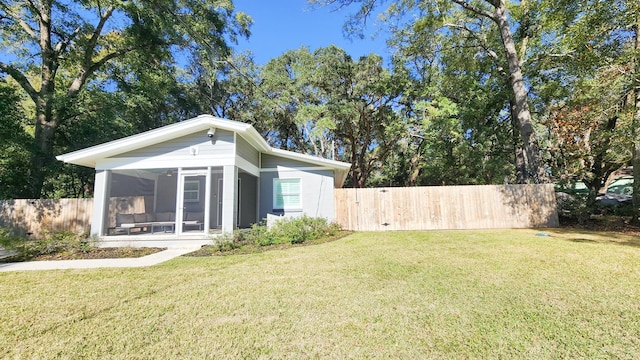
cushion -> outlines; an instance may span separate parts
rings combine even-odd
[[[116,226],[118,226],[118,227],[125,223],[128,224],[134,223],[134,215],[132,214],[124,214],[116,213]]]
[[[133,214],[134,222],[137,223],[143,223],[147,221],[146,214],[144,213],[135,213],[137,214]]]
[[[204,219],[204,213],[202,212],[188,212],[186,217],[185,220],[188,221],[201,221],[201,223]]]
[[[156,214],[152,213],[147,213],[146,216],[146,221],[149,222],[155,222],[156,220]]]
[[[173,213],[167,212],[161,212],[155,214],[155,221],[160,222],[166,222],[173,221],[172,217]]]

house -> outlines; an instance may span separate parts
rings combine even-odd
[[[207,240],[216,234],[232,232],[235,228],[246,228],[271,214],[291,216],[306,215],[334,220],[334,204],[333,189],[342,187],[351,164],[272,148],[251,125],[206,115],[99,145],[57,156],[59,161],[96,168],[91,234],[106,242],[142,245],[157,240],[196,239]]]

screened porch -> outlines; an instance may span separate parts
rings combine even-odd
[[[165,235],[213,235],[221,233],[228,216],[232,216],[234,228],[249,227],[257,221],[258,197],[258,178],[235,167],[221,167],[190,168],[139,169],[135,170],[109,170],[106,182],[103,236],[129,236],[138,237],[146,235],[160,236]],[[225,168],[229,173],[226,178],[236,184],[235,188],[225,188]]]

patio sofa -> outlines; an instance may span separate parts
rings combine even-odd
[[[116,225],[113,229],[116,233],[126,231],[129,236],[131,233],[132,229],[136,229],[142,232],[154,232],[155,227],[171,227],[175,226],[175,214],[167,212],[165,213],[137,213],[133,214],[127,213],[123,214],[118,212],[116,215]]]
[[[157,228],[161,228],[164,232],[165,228],[175,229],[175,214],[171,212],[161,212],[157,213],[140,213],[128,214],[116,213],[116,226],[112,228],[115,233],[126,231],[129,236],[132,229],[136,229],[140,232],[155,232]],[[183,225],[185,228],[190,227],[196,227],[201,231],[203,226],[204,214],[201,212],[189,212],[185,214]]]

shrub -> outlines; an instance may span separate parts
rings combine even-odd
[[[267,227],[264,221],[257,224],[252,225],[251,229],[246,235],[248,241],[258,246],[266,246],[276,244],[276,240],[273,235]]]
[[[583,223],[587,221],[592,213],[592,209],[589,208],[586,203],[586,199],[584,196],[567,194],[562,192],[556,192],[557,210],[562,222],[564,218],[569,221],[576,221],[579,223]]]
[[[241,247],[247,243],[247,241],[243,232],[239,230],[235,230],[232,234],[226,234],[215,238],[215,242],[214,249],[219,252],[224,252],[233,250]]]
[[[288,218],[276,221],[272,227],[268,228],[263,224],[253,226],[248,235],[256,245],[262,246],[287,243],[292,244],[298,244],[328,236],[335,235],[340,229],[339,225],[329,222],[324,218],[314,218],[304,215],[300,217]]]
[[[9,232],[4,229],[0,231],[1,245],[7,249],[16,251],[19,253],[14,257],[26,260],[37,256],[63,252],[86,252],[94,247],[94,242],[69,231],[65,231],[50,233],[45,233],[40,239],[27,239],[11,236]]]
[[[15,244],[21,240],[21,239],[13,235],[11,229],[5,228],[0,228],[0,247],[2,247],[8,249],[13,249]]]

